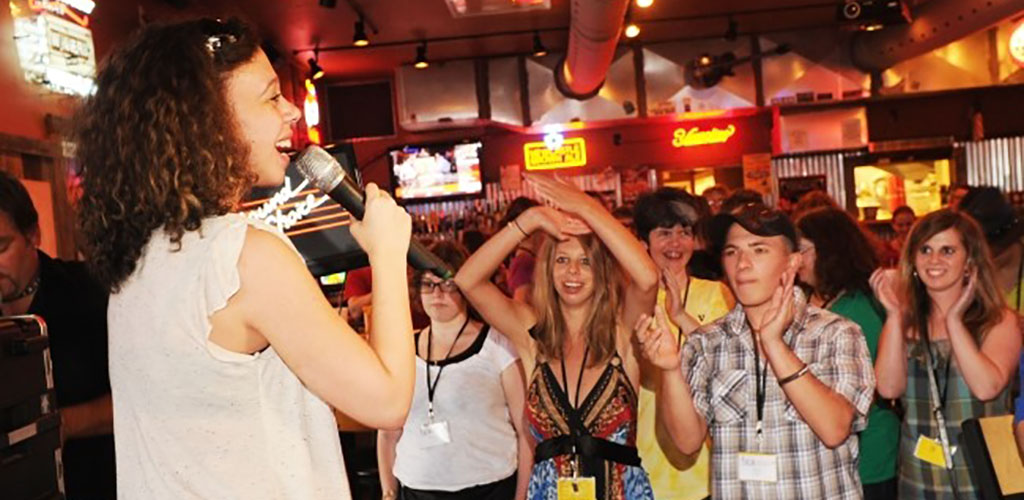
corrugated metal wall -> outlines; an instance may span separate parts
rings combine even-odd
[[[997,187],[1005,192],[1014,191],[1024,191],[1024,137],[1013,137],[993,139],[975,142],[966,142],[957,145],[965,149],[968,184],[973,186],[984,185]]]
[[[842,208],[846,206],[846,195],[844,183],[844,172],[843,168],[845,155],[854,153],[840,152],[831,153],[775,157],[772,161],[772,168],[774,173],[775,185],[773,189],[777,198],[779,178],[824,175],[826,178],[826,186],[828,192]]]

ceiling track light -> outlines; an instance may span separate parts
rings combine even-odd
[[[737,21],[731,16],[729,16],[727,28],[723,36],[724,39],[731,42],[737,40],[739,34],[739,30]]]
[[[316,58],[309,58],[308,62],[310,69],[310,80],[318,80],[324,76],[324,72],[323,68],[319,65]]]
[[[429,62],[426,55],[427,49],[427,45],[424,40],[416,49],[416,57],[414,63],[414,67],[417,69],[424,69],[429,66]]]
[[[632,39],[637,37],[640,33],[640,27],[634,22],[628,20],[624,30],[624,34],[627,38]]]
[[[637,7],[642,8],[647,8],[653,5],[653,0],[636,0],[635,3]]]
[[[323,69],[319,64],[318,60],[319,56],[319,50],[318,45],[314,50],[313,57],[308,60],[308,62],[310,69],[309,76],[310,80],[317,80],[323,77],[325,73]]]
[[[535,57],[542,57],[548,54],[548,50],[544,45],[542,41],[540,36],[539,31],[535,31],[533,37],[533,46],[532,55]]]
[[[365,30],[365,25],[364,21],[361,16],[355,23],[354,27],[353,44],[358,47],[364,47],[370,44]]]

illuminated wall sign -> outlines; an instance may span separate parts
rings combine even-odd
[[[684,147],[691,147],[726,143],[736,132],[736,127],[731,124],[724,128],[713,127],[711,130],[701,130],[696,126],[689,128],[679,128],[674,131],[672,145],[677,148]]]
[[[289,177],[285,177],[284,186],[268,200],[257,208],[247,212],[250,218],[263,221],[275,227],[284,232],[295,226],[330,199],[327,195],[318,197],[314,194],[315,190],[310,189],[306,196],[293,203],[287,203],[292,199],[301,196],[308,185],[308,181],[304,180],[297,186],[293,188]],[[290,209],[283,213],[282,208]]]
[[[88,13],[89,15],[95,7],[95,3],[89,0],[65,0],[61,1],[53,0],[28,0],[30,10],[37,12],[47,12],[65,17],[84,27],[88,27],[89,21]]]
[[[91,95],[95,90],[96,61],[91,31],[86,27],[48,13],[33,15],[33,9],[20,8],[16,2],[11,2],[10,6],[14,19],[14,36],[19,58],[26,80],[55,92],[73,95]],[[38,4],[32,0],[29,7]]]
[[[545,141],[524,143],[524,162],[527,171],[540,170],[547,170],[578,167],[586,165],[586,146],[584,138],[580,137],[564,139],[560,148],[551,151]]]
[[[1024,67],[1024,20],[1018,24],[1012,33],[1009,40],[1009,52],[1014,62],[1020,66]]]
[[[321,139],[320,132],[318,127],[320,119],[319,114],[319,105],[315,87],[311,80],[307,78],[305,81],[306,94],[303,105],[304,117],[307,128],[307,136],[311,143],[316,144],[321,144]]]

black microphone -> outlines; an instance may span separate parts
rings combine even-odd
[[[356,219],[362,220],[365,212],[365,193],[348,174],[332,155],[319,146],[310,145],[293,160],[299,172],[314,185],[343,207]],[[439,258],[414,239],[411,239],[408,252],[408,262],[416,269],[429,271],[442,279],[453,279],[454,272]]]

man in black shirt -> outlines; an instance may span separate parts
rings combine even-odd
[[[108,294],[88,274],[83,263],[57,260],[38,250],[40,235],[37,213],[27,192],[20,182],[4,172],[0,172],[0,316],[34,314],[42,317],[47,323],[57,402],[61,418],[65,486],[68,499],[115,499],[114,446],[112,432],[112,409],[108,371],[106,314]]]

